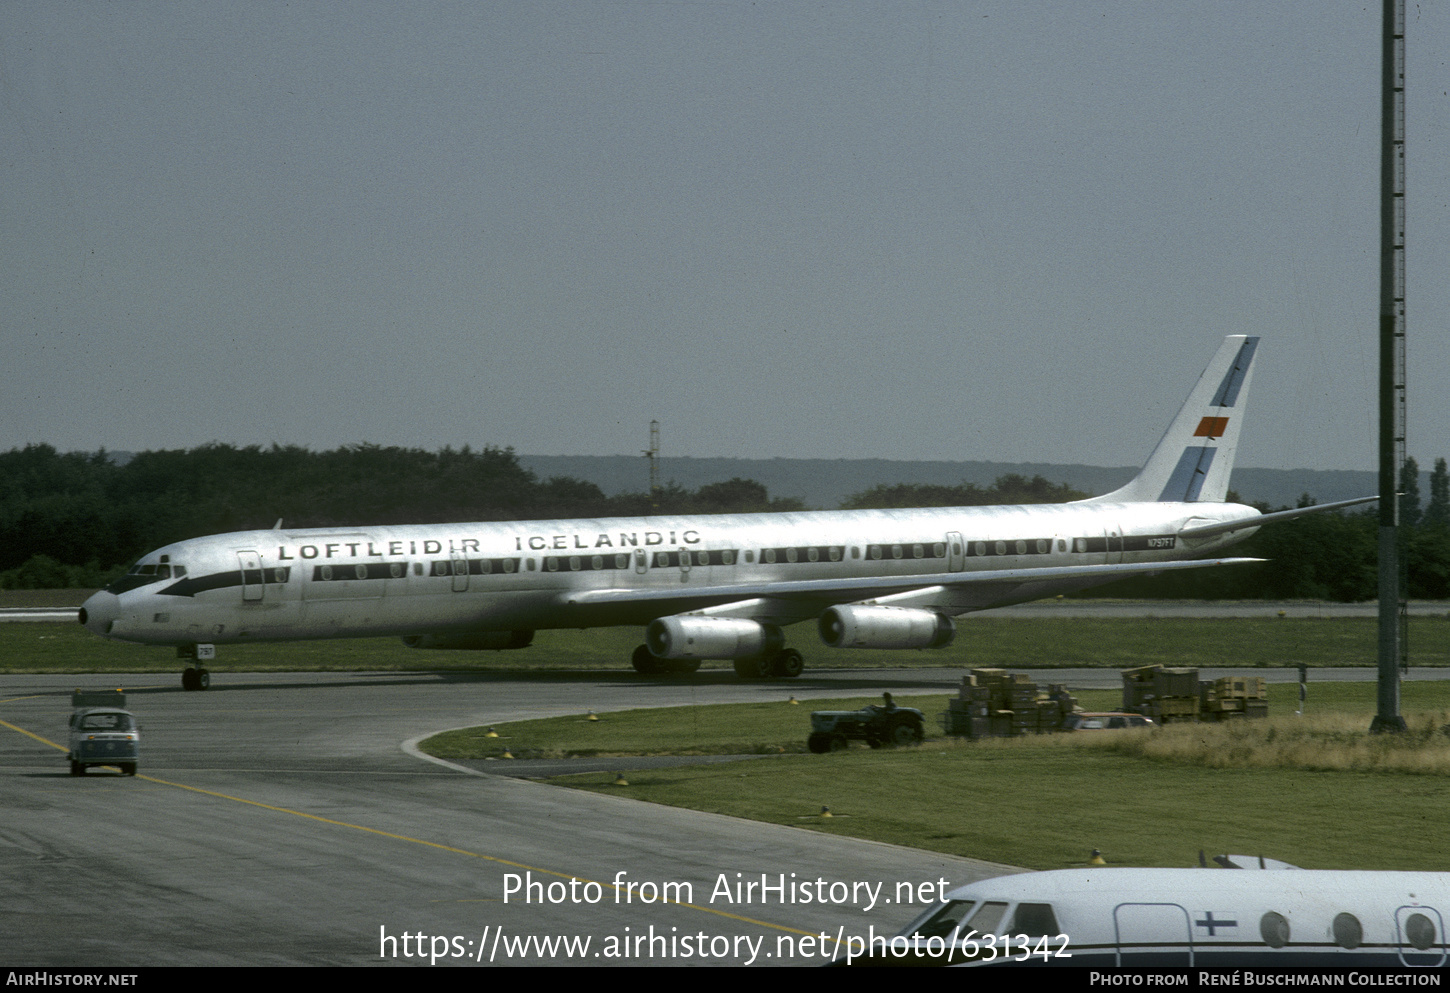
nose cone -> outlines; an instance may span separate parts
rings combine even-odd
[[[97,635],[110,636],[112,626],[121,614],[120,603],[117,595],[101,590],[88,598],[79,612],[80,623],[88,630]]]

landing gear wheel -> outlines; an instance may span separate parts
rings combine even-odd
[[[769,678],[773,672],[772,661],[768,656],[759,655],[733,659],[733,666],[736,674],[742,678],[753,679]]]
[[[823,754],[832,750],[832,738],[831,734],[817,732],[809,735],[807,745],[810,752],[817,754]]]
[[[182,672],[182,687],[184,691],[195,691],[200,689],[198,670],[194,667],[189,667]]]
[[[908,717],[897,718],[890,730],[890,743],[897,747],[905,747],[920,744],[924,737],[923,729],[919,722]]]
[[[794,678],[799,676],[804,668],[803,657],[799,651],[792,649],[784,649],[775,655],[771,664],[772,674],[783,678]]]
[[[668,660],[661,659],[651,653],[646,645],[640,645],[634,651],[631,658],[632,664],[637,672],[648,675],[658,675],[667,671],[669,665]]]
[[[197,668],[197,689],[203,691],[208,689],[210,685],[210,675],[209,670],[202,668]]]

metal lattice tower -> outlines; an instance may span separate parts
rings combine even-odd
[[[1379,491],[1380,495],[1379,570],[1378,707],[1371,731],[1402,731],[1407,727],[1400,713],[1400,675],[1408,665],[1406,580],[1407,570],[1406,537],[1400,526],[1398,487],[1406,457],[1406,328],[1405,67],[1404,0],[1384,0],[1382,70],[1381,222]]]

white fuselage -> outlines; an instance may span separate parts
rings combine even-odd
[[[784,624],[810,619],[833,604],[903,596],[951,616],[1103,583],[1154,564],[1201,559],[1250,534],[1253,529],[1188,541],[1176,533],[1186,525],[1253,518],[1258,511],[1234,504],[1088,502],[1054,505],[569,520],[238,532],[178,542],[146,555],[124,578],[86,603],[83,624],[100,635],[132,642],[174,645],[394,635],[401,636],[645,624],[657,617],[755,600],[749,616]],[[942,588],[933,598],[919,591]]]
[[[1450,873],[1303,870],[1086,868],[1001,876],[960,887],[898,934],[894,948],[879,948],[873,964],[910,960],[947,964],[946,947],[955,948],[955,962],[983,965],[1025,964],[1082,967],[1147,966],[1245,967],[1250,966],[1378,966],[1440,968],[1446,964],[1445,914],[1450,911]]]

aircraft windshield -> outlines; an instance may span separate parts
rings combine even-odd
[[[125,575],[105,587],[107,592],[118,594],[156,582],[186,576],[186,566],[178,565],[139,562],[131,566]]]
[[[924,938],[949,936],[966,916],[974,905],[973,900],[955,900],[947,902],[939,907],[929,911],[901,933],[909,936],[920,935]]]

